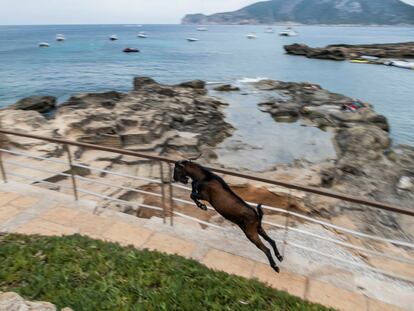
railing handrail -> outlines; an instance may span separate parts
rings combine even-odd
[[[359,197],[340,193],[328,190],[286,182],[273,180],[258,176],[236,172],[225,169],[208,166],[206,168],[218,173],[242,178],[279,186],[290,189],[297,190],[333,198],[353,203],[361,204],[375,208],[412,216],[414,216],[414,209],[396,206],[391,204],[369,200]],[[97,145],[88,143],[78,142],[62,139],[46,137],[32,134],[22,133],[1,129],[0,128],[0,133],[8,135],[17,136],[51,142],[92,149],[97,150],[138,157],[150,160],[161,161],[167,163],[175,163],[178,159],[171,158],[128,150],[123,149]]]

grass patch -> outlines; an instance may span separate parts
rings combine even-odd
[[[67,306],[77,311],[86,310],[192,310],[329,310],[324,307],[306,302],[289,294],[272,289],[256,281],[213,271],[195,261],[174,256],[127,247],[122,247],[117,244],[104,242],[77,235],[64,237],[51,237],[29,236],[11,234],[0,236],[0,291],[15,291],[27,299],[53,302],[60,308]]]

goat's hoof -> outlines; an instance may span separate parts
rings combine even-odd
[[[274,266],[273,269],[278,273],[280,273],[280,268],[278,266]]]
[[[280,255],[276,257],[278,258],[277,259],[281,262],[282,262],[284,258],[282,258],[284,257]]]
[[[204,205],[200,205],[199,208],[205,211],[207,210],[207,206],[203,204]]]

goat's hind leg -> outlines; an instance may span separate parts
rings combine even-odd
[[[268,236],[264,229],[263,229],[261,225],[258,230],[259,235],[263,237],[272,247],[278,260],[281,262],[283,261],[283,257],[279,252],[277,248],[276,242]]]
[[[263,251],[267,257],[271,266],[278,274],[280,271],[279,267],[276,264],[271,254],[271,252],[269,248],[267,248],[261,240],[258,233],[257,232],[255,227],[254,229],[248,230],[245,231],[246,236],[252,243],[256,245],[256,247]]]

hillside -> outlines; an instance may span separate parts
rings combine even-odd
[[[288,1],[284,0],[273,0],[256,3],[233,12],[218,13],[209,16],[201,14],[190,14],[185,16],[182,21],[183,24],[268,24],[290,22],[304,24],[365,24],[370,25],[375,24],[384,25],[407,24],[414,24],[414,7],[398,0],[292,0]]]

